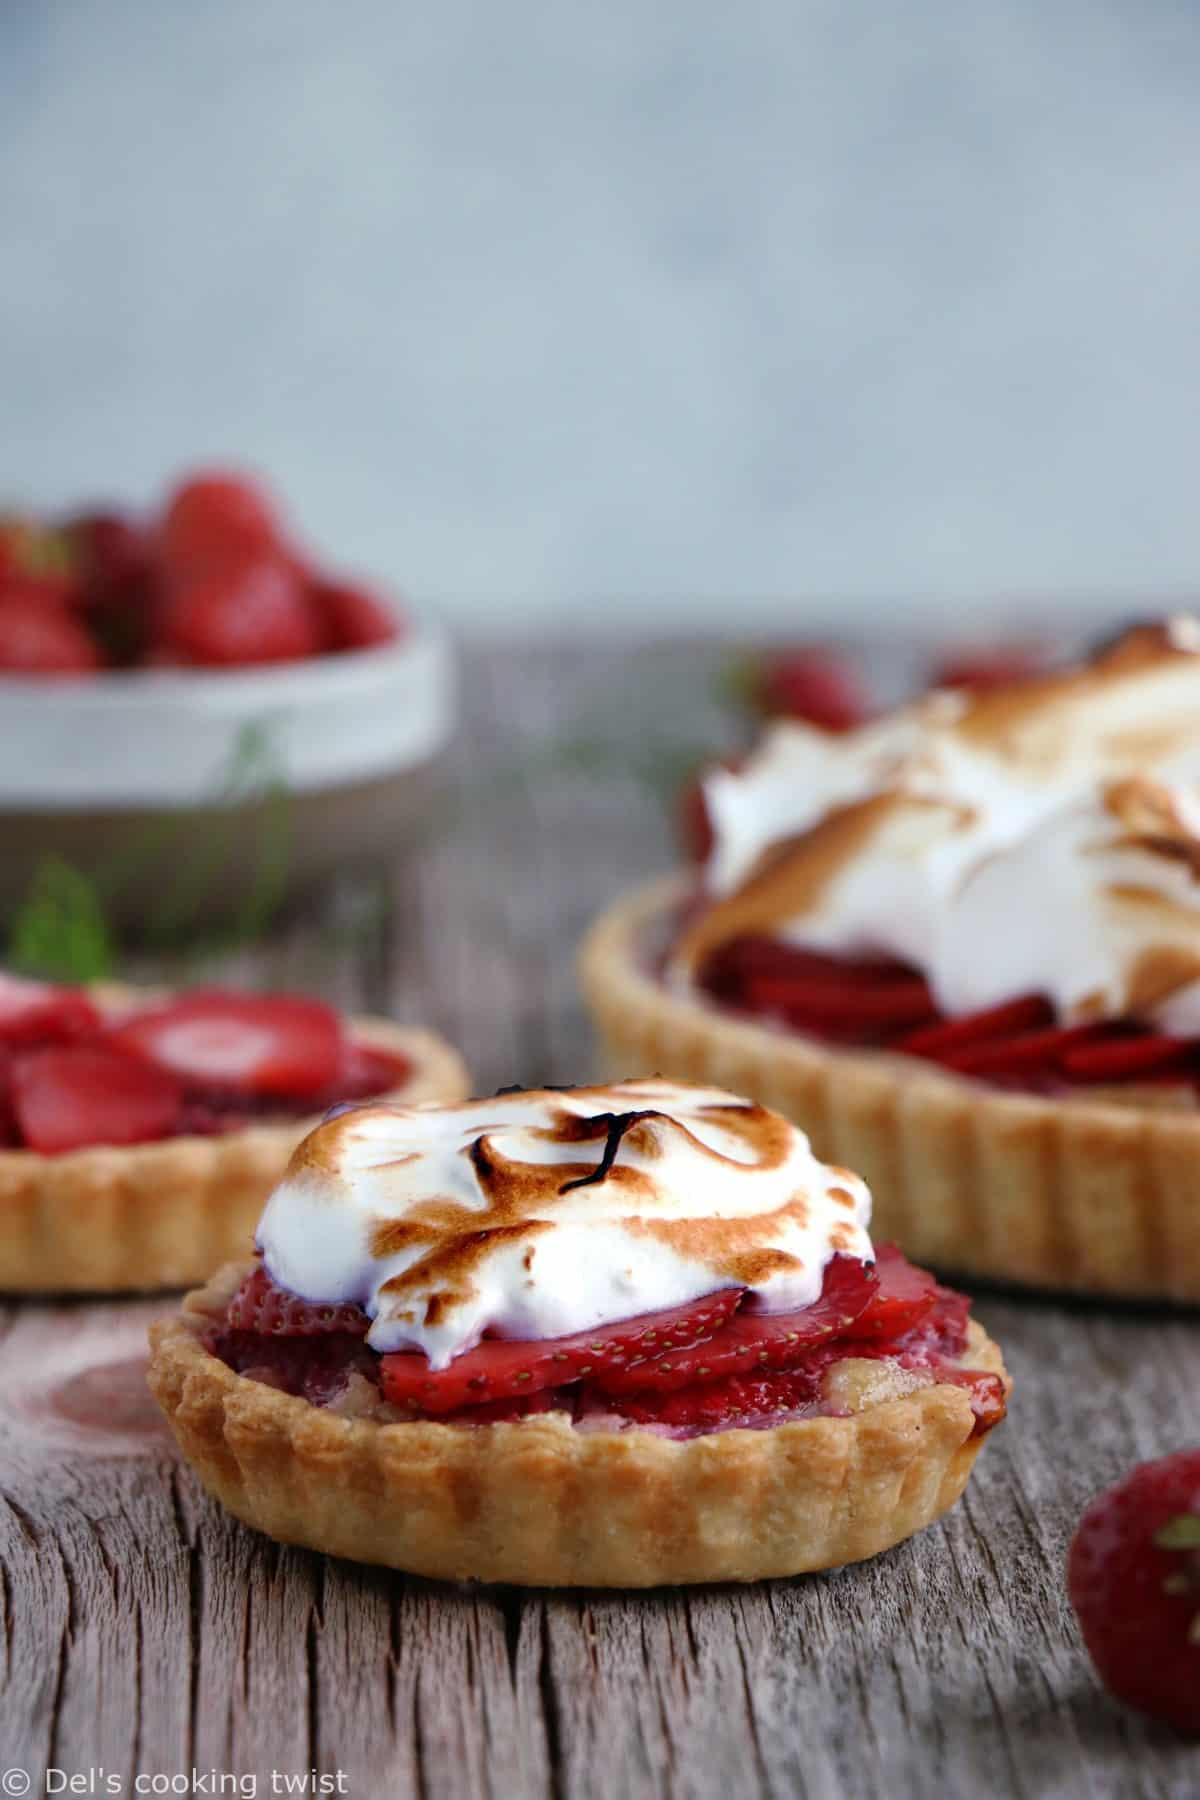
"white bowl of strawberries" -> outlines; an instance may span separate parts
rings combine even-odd
[[[216,472],[193,475],[178,486],[157,518],[142,522],[114,512],[81,513],[53,523],[23,518],[0,521],[0,901],[15,901],[48,851],[76,864],[109,893],[115,911],[137,922],[180,883],[197,888],[192,853],[201,839],[208,878],[194,900],[205,916],[228,910],[248,881],[259,879],[264,830],[286,813],[289,889],[353,860],[387,851],[410,819],[422,772],[450,738],[454,717],[453,660],[444,631],[363,584],[333,577],[300,549],[265,488],[245,478]],[[271,854],[278,857],[281,831],[273,829]]]

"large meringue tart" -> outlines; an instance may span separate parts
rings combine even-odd
[[[436,1577],[543,1585],[643,1586],[784,1576],[873,1556],[935,1520],[960,1496],[985,1435],[1005,1416],[1008,1383],[998,1349],[969,1315],[969,1302],[869,1237],[870,1194],[856,1174],[818,1162],[801,1132],[779,1115],[733,1094],[648,1079],[588,1089],[511,1092],[457,1106],[364,1104],[325,1123],[300,1146],[261,1216],[255,1260],[231,1266],[152,1332],[151,1386],[201,1482],[237,1517],[280,1540]]]
[[[1117,1296],[1200,1302],[1200,624],[1187,617],[1133,630],[1083,664],[973,696],[942,691],[854,730],[837,734],[794,723],[776,725],[739,769],[714,768],[703,787],[712,844],[702,867],[625,898],[595,924],[581,954],[582,983],[613,1066],[647,1065],[682,1079],[723,1082],[778,1108],[809,1133],[817,1153],[862,1170],[874,1193],[877,1228],[916,1258],[964,1275]]]

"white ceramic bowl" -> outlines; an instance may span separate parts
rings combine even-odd
[[[237,908],[240,893],[254,878],[267,806],[278,807],[281,791],[289,814],[289,890],[350,861],[391,852],[407,825],[421,772],[451,738],[456,712],[454,659],[443,629],[409,614],[408,629],[394,644],[301,662],[249,669],[128,671],[77,681],[0,676],[0,902],[12,908],[41,859],[53,852],[110,887],[113,907],[127,922],[149,922],[155,902],[186,876],[189,843],[202,841],[214,867],[202,909],[207,916]]]

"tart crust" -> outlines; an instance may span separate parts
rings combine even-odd
[[[898,1241],[912,1260],[971,1277],[1118,1297],[1200,1303],[1200,1110],[1155,1104],[1153,1090],[1114,1090],[1064,1099],[1002,1091],[895,1053],[835,1049],[768,1023],[725,1013],[696,989],[670,990],[649,971],[648,950],[666,943],[672,915],[685,891],[684,879],[659,880],[620,901],[593,924],[580,951],[580,980],[610,1063],[623,1073],[647,1071],[731,1088],[783,1113],[810,1135],[817,1156],[860,1171],[873,1191],[873,1235]]]
[[[641,1429],[581,1431],[562,1413],[475,1427],[349,1419],[236,1373],[209,1351],[202,1340],[250,1265],[238,1263],[186,1298],[181,1313],[152,1326],[149,1383],[185,1456],[209,1491],[237,1518],[282,1541],[435,1578],[550,1586],[645,1587],[707,1581],[749,1581],[831,1567],[876,1555],[934,1521],[960,1497],[980,1446],[967,1393],[953,1384],[929,1384],[846,1417],[817,1417],[757,1430],[735,1429],[678,1441]],[[963,1365],[1005,1374],[998,1346],[973,1321]]]
[[[318,1122],[317,1117],[267,1123],[222,1134],[182,1136],[131,1146],[95,1146],[51,1157],[27,1150],[0,1150],[0,1293],[129,1292],[188,1286],[205,1280],[221,1263],[246,1254],[267,1195],[283,1173],[294,1147]],[[354,1034],[364,1042],[411,1059],[412,1076],[401,1088],[379,1098],[407,1103],[430,1099],[459,1100],[469,1095],[467,1070],[457,1052],[432,1032],[375,1018],[348,1019]],[[134,991],[107,983],[91,992],[112,1005],[134,997]]]

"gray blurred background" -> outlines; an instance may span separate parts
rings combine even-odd
[[[463,620],[505,629],[555,616],[788,627],[953,610],[956,617],[1187,593],[1200,566],[1197,381],[1200,10],[1168,0],[919,0],[905,8],[788,0],[607,0],[447,0],[425,7],[384,0],[228,0],[190,6],[158,0],[7,0],[0,10],[2,494],[9,501],[150,500],[178,468],[203,457],[257,465],[276,478],[310,536],[347,564],[383,574]]]

